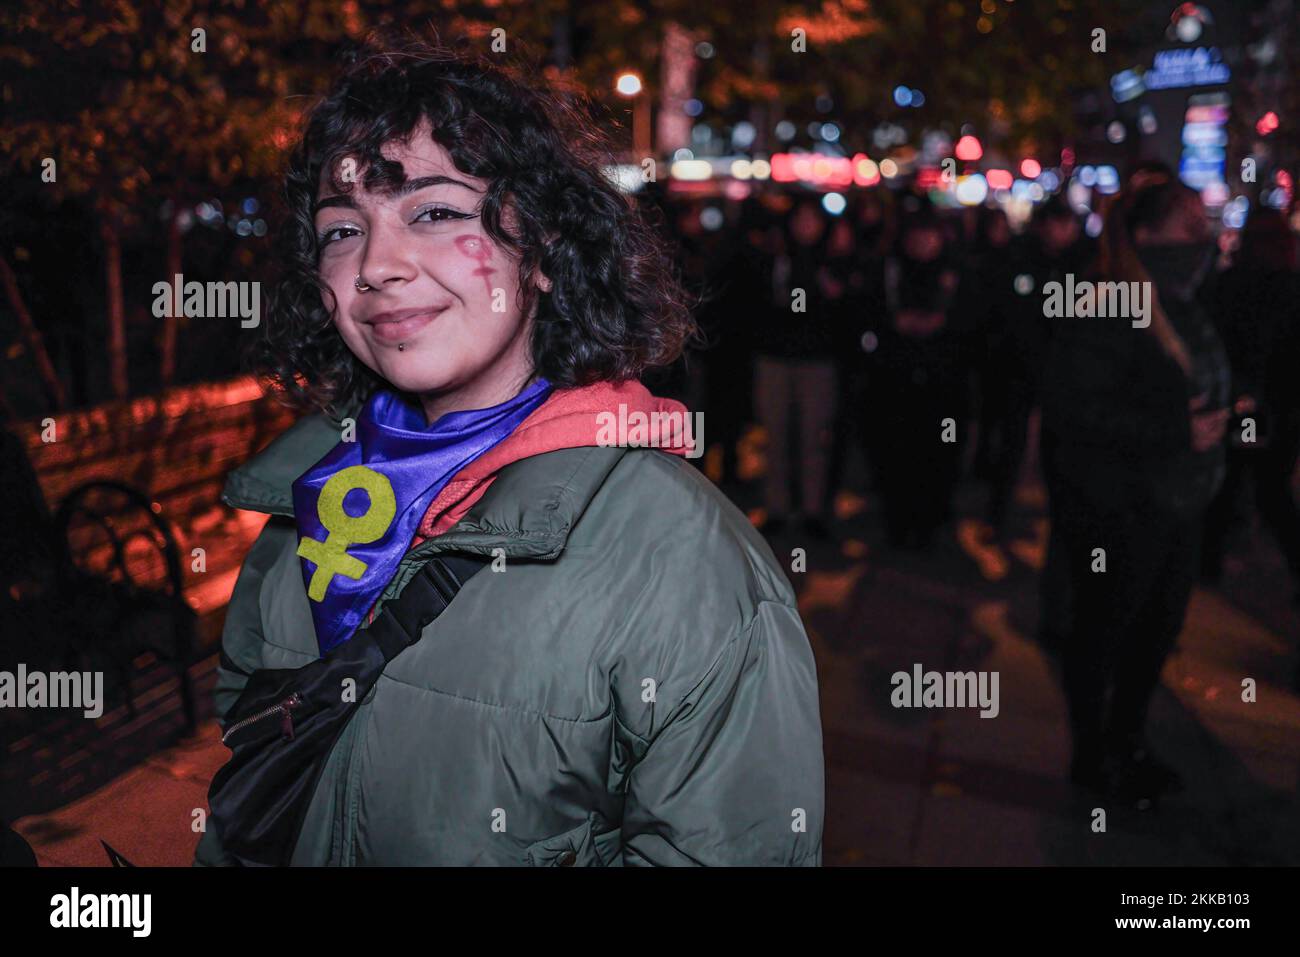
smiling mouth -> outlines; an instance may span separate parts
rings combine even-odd
[[[446,307],[433,307],[435,308],[401,310],[382,314],[365,321],[376,339],[387,342],[403,342],[430,324],[442,313],[446,311]]]

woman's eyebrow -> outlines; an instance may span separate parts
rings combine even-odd
[[[405,180],[392,194],[402,196],[436,185],[455,185],[474,192],[481,192],[466,182],[444,175],[433,175]],[[337,194],[319,199],[313,206],[313,215],[322,209],[332,207],[357,208],[351,194]]]

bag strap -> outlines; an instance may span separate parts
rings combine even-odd
[[[426,562],[407,583],[399,595],[385,603],[380,613],[365,631],[374,638],[386,661],[391,661],[397,654],[420,639],[424,628],[441,614],[468,580],[492,560],[486,556],[449,555],[435,556]]]

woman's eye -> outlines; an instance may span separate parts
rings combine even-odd
[[[430,207],[421,210],[417,213],[413,222],[438,222],[450,220],[461,220],[470,218],[472,214],[463,213],[456,210],[444,207]]]
[[[345,225],[338,226],[329,228],[320,233],[317,238],[318,247],[322,248],[340,239],[346,238],[343,234],[359,234],[359,230],[354,227]]]
[[[453,220],[462,220],[472,218],[474,214],[466,213],[444,207],[428,207],[417,212],[413,222],[439,222]],[[322,249],[336,242],[354,235],[360,235],[360,230],[350,225],[338,225],[324,230],[317,237],[318,248]]]

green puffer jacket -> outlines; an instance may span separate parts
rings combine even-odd
[[[293,857],[294,865],[529,865],[533,866],[820,865],[825,777],[815,664],[790,585],[766,544],[741,513],[686,461],[656,450],[590,447],[549,452],[508,465],[458,526],[408,551],[380,601],[391,599],[432,554],[455,551],[507,557],[474,576],[421,640],[393,660],[345,729],[328,759]],[[318,656],[292,516],[291,483],[338,441],[338,430],[324,415],[304,418],[227,479],[223,501],[272,515],[245,559],[228,611],[222,644],[232,666],[219,668],[215,696],[218,715],[228,714],[244,684],[243,670],[302,667]],[[196,865],[230,864],[211,825],[196,849]]]

